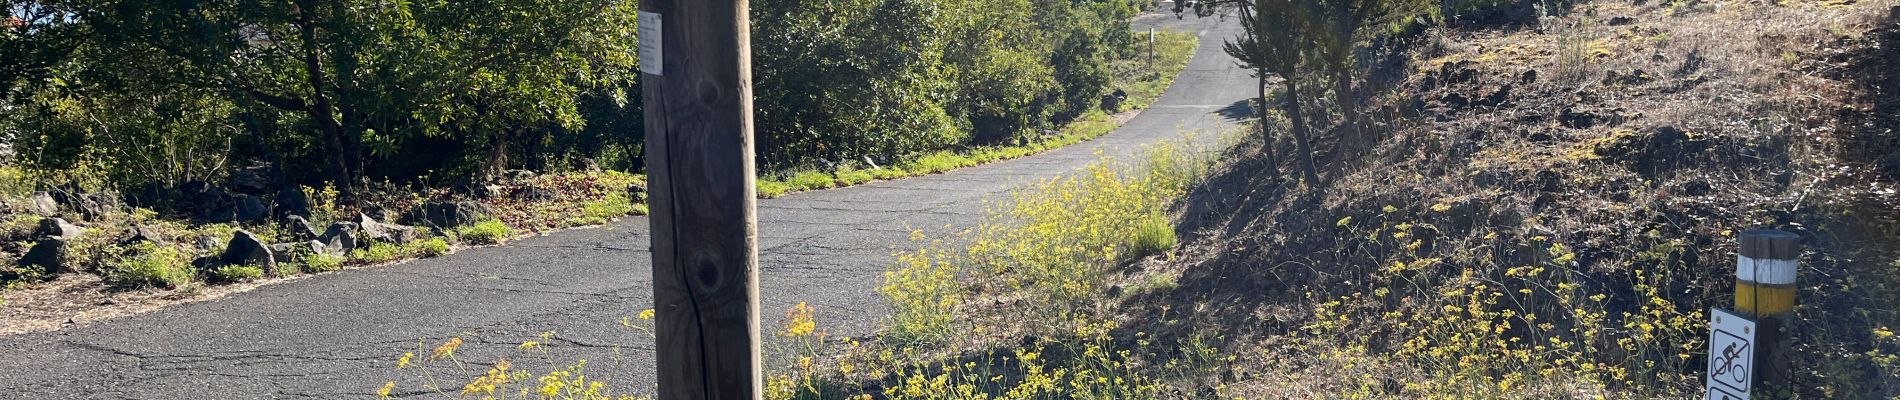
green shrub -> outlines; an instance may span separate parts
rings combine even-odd
[[[590,201],[582,203],[582,208],[580,216],[570,218],[566,221],[568,225],[578,226],[583,225],[598,225],[607,223],[617,218],[632,214],[636,211],[635,206],[624,193],[615,192],[600,200]]]
[[[175,288],[191,282],[194,277],[191,264],[192,255],[180,247],[160,246],[150,243],[139,243],[123,251],[121,257],[109,262],[105,277],[106,282],[119,287],[152,287]]]
[[[1170,222],[1166,217],[1158,214],[1150,214],[1137,223],[1129,250],[1130,256],[1138,258],[1161,254],[1174,248],[1177,243],[1177,238]]]
[[[351,252],[349,258],[365,263],[374,264],[383,263],[398,260],[404,256],[404,249],[396,245],[388,243],[379,242],[371,244],[369,248],[359,249]]]
[[[25,197],[36,189],[36,184],[28,172],[16,165],[0,166],[0,196],[11,197]]]
[[[963,155],[948,151],[939,151],[919,158],[905,165],[903,169],[919,174],[933,174],[975,165],[975,161]]]
[[[22,213],[6,217],[7,218],[0,222],[0,234],[4,234],[9,237],[22,238],[29,237],[38,227],[41,222],[44,218],[37,215]]]
[[[837,183],[841,186],[852,186],[862,184],[876,179],[873,173],[868,170],[862,170],[851,167],[842,167],[835,174]]]
[[[439,257],[450,253],[450,247],[446,239],[438,237],[416,241],[405,245],[405,252],[412,256],[427,258]]]
[[[261,278],[265,275],[264,270],[260,267],[248,265],[225,265],[217,268],[210,273],[212,280],[219,282],[241,282],[257,280]]]
[[[976,164],[985,164],[1001,160],[1006,159],[1004,151],[1005,148],[982,148],[982,149],[968,153],[968,157]]]
[[[887,180],[902,179],[910,176],[909,172],[897,167],[886,167],[882,168],[868,170],[876,179]]]
[[[805,171],[794,174],[787,182],[794,190],[803,191],[809,190],[828,189],[836,186],[836,182],[831,174],[814,171]]]
[[[320,273],[341,270],[347,260],[345,257],[322,254],[309,254],[303,259],[302,270],[308,273]]]
[[[755,182],[756,189],[758,197],[765,198],[775,198],[783,195],[791,190],[791,186],[781,181],[765,178],[758,178]]]
[[[491,245],[500,244],[515,236],[515,230],[499,220],[490,219],[456,229],[456,233],[463,242],[481,245]]]

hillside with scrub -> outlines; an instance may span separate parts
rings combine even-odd
[[[1900,316],[1889,306],[1900,299],[1900,168],[1895,116],[1900,7],[1882,2],[1606,1],[1453,3],[1383,9],[1395,17],[1355,42],[1346,74],[1326,66],[1322,42],[1299,50],[1271,40],[1302,2],[1244,1],[1246,12],[1218,0],[1176,10],[1186,18],[1254,18],[1247,35],[1228,39],[1228,51],[1261,78],[1261,117],[1210,153],[1166,146],[1023,190],[998,204],[981,227],[948,236],[917,235],[920,250],[901,253],[881,290],[895,311],[877,338],[829,339],[806,332],[780,332],[801,345],[769,386],[784,398],[1688,398],[1703,396],[1711,309],[1733,306],[1738,235],[1745,230],[1774,229],[1799,235],[1803,246],[1794,314],[1792,386],[1758,396],[1870,399],[1900,396]],[[1310,40],[1330,25],[1293,32]],[[809,310],[787,321],[810,323]]]
[[[1241,161],[1225,164],[1177,209],[1185,244],[1179,257],[1152,273],[1178,274],[1178,288],[1125,299],[1126,326],[1161,336],[1213,338],[1233,359],[1223,392],[1251,398],[1362,395],[1378,397],[1675,398],[1700,396],[1708,360],[1708,309],[1732,307],[1739,233],[1774,228],[1801,236],[1803,245],[1796,298],[1792,394],[1804,398],[1887,398],[1900,394],[1900,344],[1891,331],[1900,321],[1889,305],[1900,299],[1900,200],[1896,192],[1893,54],[1900,13],[1884,2],[1595,2],[1579,2],[1509,26],[1441,30],[1424,34],[1393,64],[1391,88],[1368,99],[1380,114],[1372,143],[1320,140],[1330,175],[1315,185],[1273,179],[1265,145],[1240,146]]]

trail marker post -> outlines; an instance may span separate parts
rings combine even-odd
[[[647,167],[651,190],[650,211],[656,334],[658,399],[760,399],[762,395],[754,169],[752,97],[749,51],[749,25],[746,0],[643,0],[638,20],[646,134]]]
[[[1151,27],[1149,31],[1149,54],[1150,68],[1151,72],[1155,68],[1156,50],[1156,29]]]
[[[1791,379],[1791,328],[1798,261],[1801,250],[1799,236],[1792,233],[1768,230],[1745,231],[1739,236],[1740,246],[1736,272],[1737,281],[1733,312],[1719,309],[1712,310],[1707,399],[1740,400],[1756,397],[1778,398],[1789,394]]]

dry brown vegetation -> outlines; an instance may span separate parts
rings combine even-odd
[[[1900,299],[1900,198],[1895,198],[1896,144],[1893,88],[1900,21],[1888,20],[1893,1],[1761,2],[1733,1],[1597,1],[1568,6],[1560,15],[1509,26],[1428,31],[1390,71],[1396,87],[1377,98],[1387,134],[1366,153],[1332,154],[1327,183],[1303,189],[1262,176],[1257,145],[1239,150],[1252,155],[1218,170],[1181,209],[1187,247],[1181,260],[1128,277],[1180,273],[1179,288],[1129,298],[1127,331],[1157,333],[1157,341],[1213,336],[1219,347],[1242,357],[1216,385],[1222,394],[1253,398],[1372,397],[1692,397],[1699,393],[1707,308],[1729,302],[1737,231],[1767,227],[1799,233],[1806,242],[1799,310],[1797,394],[1826,398],[1885,398],[1900,394],[1900,344],[1889,331],[1900,323],[1892,304]]]

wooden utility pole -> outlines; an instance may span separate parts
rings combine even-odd
[[[1792,233],[1770,230],[1752,230],[1739,234],[1739,250],[1735,304],[1735,311],[1754,320],[1757,326],[1753,381],[1757,398],[1778,398],[1791,397],[1789,391],[1792,377],[1791,350],[1792,327],[1799,258],[1801,252],[1800,237]]]
[[[760,399],[762,395],[754,170],[752,96],[747,0],[642,0],[640,17],[641,65],[645,113],[647,170],[651,189],[650,210],[657,348],[658,399]]]

